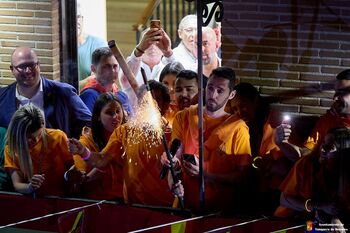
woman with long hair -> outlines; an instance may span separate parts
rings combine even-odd
[[[71,155],[68,151],[66,134],[60,130],[45,128],[45,122],[43,114],[41,110],[33,105],[26,105],[17,110],[14,114],[8,128],[6,138],[7,144],[5,148],[5,160],[4,167],[10,174],[15,190],[21,193],[27,194],[32,193],[42,195],[52,195],[63,196],[66,190],[66,183],[64,179],[64,172],[73,165],[73,160]]]
[[[181,72],[180,71],[184,70],[184,68],[182,64],[178,62],[171,62],[173,63],[169,63],[165,66],[160,74],[159,78],[159,82],[165,84],[168,88],[170,96],[170,103],[169,107],[166,112],[164,118],[168,121],[170,125],[169,126],[171,127],[175,114],[179,111],[176,101],[175,90],[175,82],[177,74]]]
[[[121,101],[112,93],[108,92],[100,95],[95,102],[92,114],[91,128],[87,127],[84,127],[79,141],[92,152],[99,152],[105,147],[114,129],[126,122],[126,115]],[[83,190],[82,191],[84,196],[89,198],[96,199],[121,200],[123,196],[122,190],[123,188],[122,165],[114,161],[109,164],[103,169],[97,169],[87,165],[77,154],[74,158],[76,167],[80,170],[87,173],[87,178],[82,186]]]

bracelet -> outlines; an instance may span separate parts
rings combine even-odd
[[[252,167],[256,169],[260,168],[257,166],[256,166],[255,162],[257,161],[255,160],[262,159],[262,157],[260,156],[258,156],[254,158],[252,163]]]
[[[146,52],[144,51],[137,46],[136,45],[136,49],[139,53],[144,54]]]
[[[85,161],[89,159],[91,155],[90,149],[89,151],[86,147],[85,149],[85,154],[84,152],[85,156],[83,158],[81,155],[81,159],[83,159]]]
[[[68,172],[67,170],[64,174],[64,180],[67,181],[68,181]]]
[[[306,211],[310,213],[311,211],[312,213],[312,209],[310,208],[309,210],[308,205],[310,201],[311,203],[311,199],[307,199],[305,202],[304,206]]]
[[[31,181],[28,185],[29,192],[31,193],[35,192],[34,191]]]

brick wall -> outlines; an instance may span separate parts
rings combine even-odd
[[[11,84],[14,80],[12,74],[9,68],[11,58],[11,54],[17,46],[28,46],[34,49],[39,57],[41,72],[47,77],[51,79],[59,79],[60,74],[59,69],[59,5],[58,0],[34,0],[30,1],[0,1],[0,86]]]
[[[284,97],[274,105],[283,111],[301,114],[323,114],[331,103],[333,84],[331,83],[334,79],[336,74],[342,70],[350,67],[350,1],[340,0],[327,1],[315,0],[224,0],[224,19],[222,23],[223,35],[223,64],[233,67],[237,71],[237,75],[241,81],[249,82],[258,87],[262,94]]]

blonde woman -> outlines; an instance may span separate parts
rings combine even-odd
[[[8,128],[6,138],[7,144],[5,148],[5,160],[4,167],[9,173],[16,191],[25,194],[51,195],[60,196],[64,195],[66,188],[64,177],[64,173],[73,165],[73,159],[68,151],[67,144],[67,137],[64,132],[54,129],[49,129],[45,128],[45,122],[43,114],[40,109],[32,105],[26,105],[17,110],[14,114]]]

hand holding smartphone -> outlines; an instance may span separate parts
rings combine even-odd
[[[150,23],[150,28],[156,28],[160,29],[161,28],[161,24],[160,20],[151,20]]]

